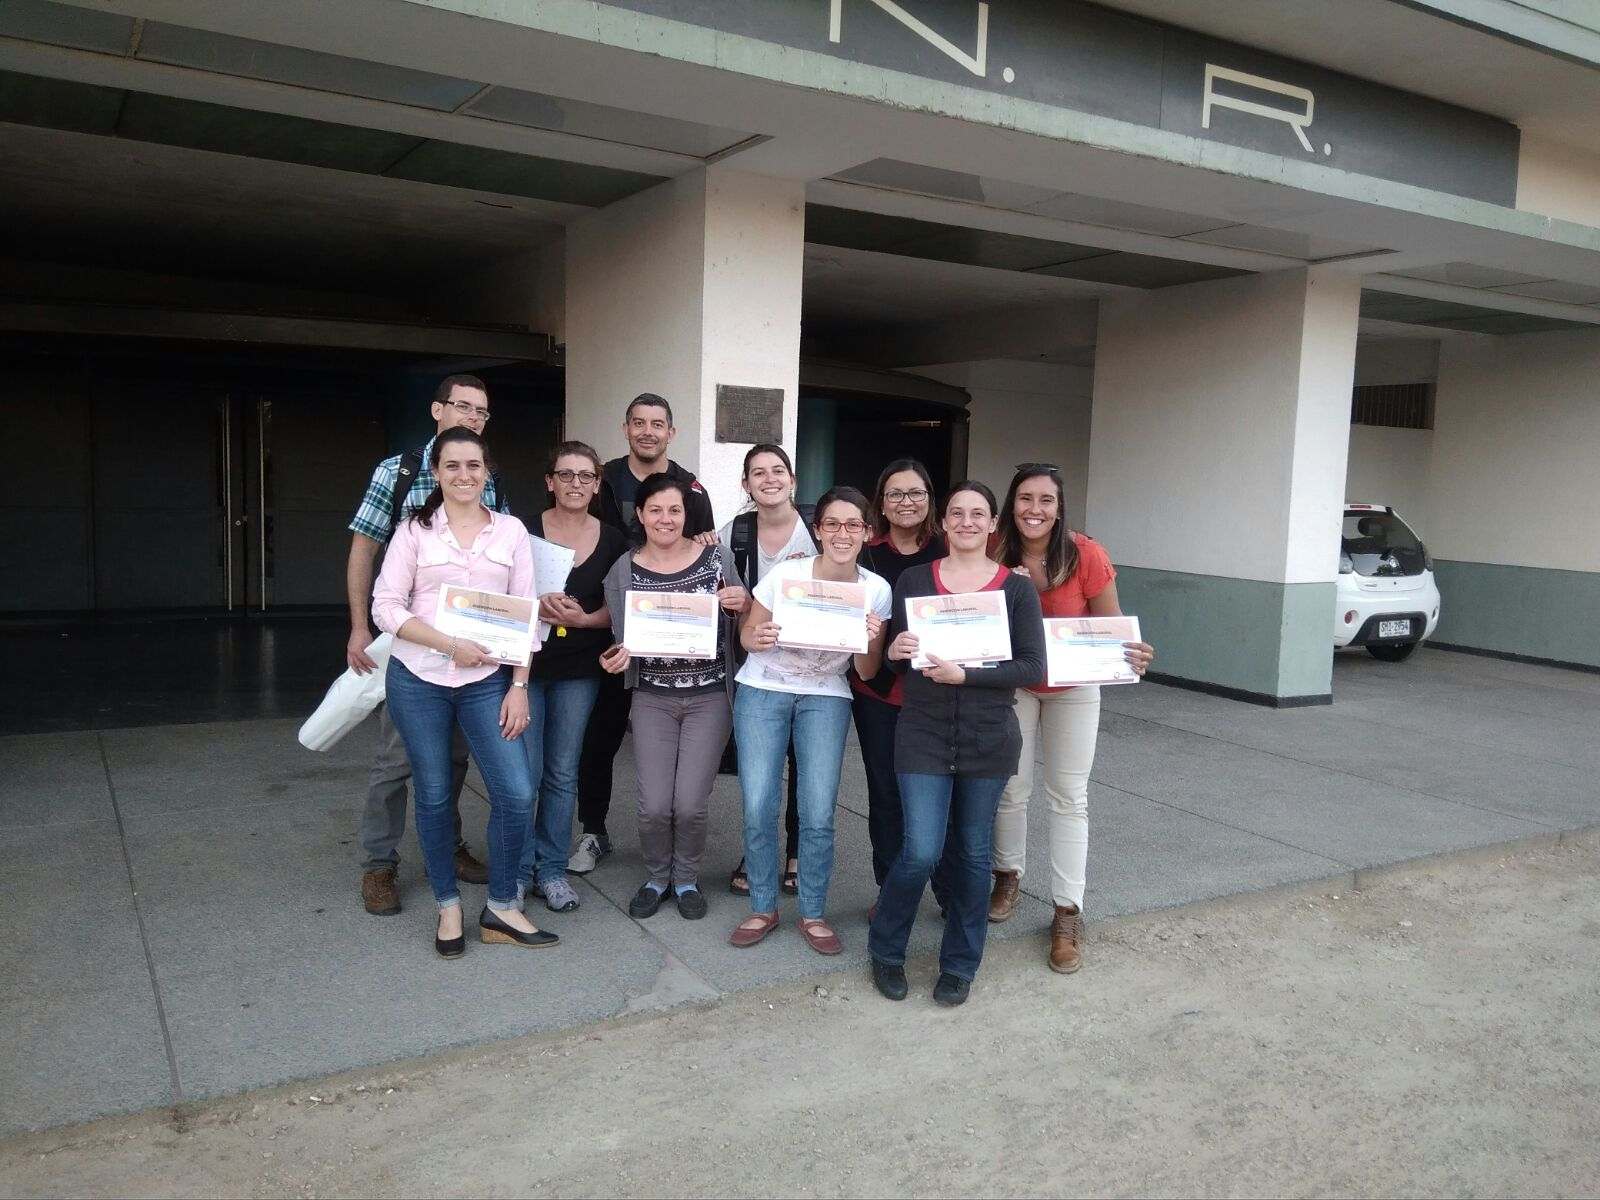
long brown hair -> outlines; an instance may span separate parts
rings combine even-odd
[[[1079,564],[1079,554],[1075,539],[1068,532],[1064,507],[1064,490],[1059,468],[1049,464],[1026,464],[1019,468],[1010,485],[999,518],[998,560],[1001,566],[1014,567],[1022,565],[1023,540],[1015,518],[1016,495],[1021,485],[1030,479],[1047,478],[1055,485],[1057,500],[1057,518],[1048,536],[1045,560],[1046,586],[1051,589],[1061,586],[1075,573]]]

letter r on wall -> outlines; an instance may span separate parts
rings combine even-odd
[[[1211,128],[1211,114],[1213,107],[1227,108],[1288,123],[1306,152],[1314,153],[1313,146],[1305,131],[1313,121],[1314,94],[1308,89],[1276,81],[1260,76],[1207,63],[1205,69],[1201,126],[1207,129]],[[1304,111],[1273,106],[1216,91],[1214,85],[1217,79],[1304,102]]]

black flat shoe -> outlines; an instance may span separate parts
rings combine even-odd
[[[481,911],[479,920],[480,940],[486,944],[510,944],[528,948],[547,948],[559,944],[559,937],[553,933],[542,930],[526,933],[507,924],[494,915],[493,910],[486,907]]]
[[[952,1007],[961,1005],[967,1000],[970,988],[970,981],[945,973],[941,973],[933,991],[933,998],[937,1003]]]
[[[440,958],[448,960],[459,958],[463,956],[465,951],[465,934],[449,939],[435,938],[434,947],[436,953]]]
[[[654,915],[659,910],[666,893],[657,891],[652,887],[645,883],[628,903],[628,914],[635,919],[645,919]]]
[[[871,964],[873,982],[879,992],[889,1000],[898,1001],[904,1000],[908,994],[908,985],[903,966],[889,965],[874,959]]]
[[[676,895],[678,908],[681,917],[688,920],[696,920],[704,918],[707,912],[708,904],[704,894],[696,886]]]

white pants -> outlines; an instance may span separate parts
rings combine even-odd
[[[1044,694],[1018,689],[1016,711],[1023,741],[1018,773],[1008,782],[1000,801],[993,832],[993,869],[1025,873],[1027,806],[1033,792],[1035,756],[1042,730],[1045,794],[1050,805],[1049,834],[1053,903],[1082,907],[1085,891],[1088,834],[1087,787],[1098,736],[1100,693],[1098,686],[1085,686]]]

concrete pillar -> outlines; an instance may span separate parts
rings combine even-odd
[[[1326,703],[1331,694],[1332,625],[1360,285],[1354,275],[1312,268],[1162,289],[1102,303],[1097,344],[1086,528],[1103,542],[1117,565],[1123,610],[1141,617],[1162,674],[1274,704]]]
[[[689,173],[579,219],[568,229],[566,268],[566,425],[568,436],[589,441],[608,459],[626,451],[620,427],[627,402],[639,392],[655,392],[672,403],[677,434],[669,456],[698,473],[710,492],[719,522],[728,519],[744,501],[737,482],[748,443],[716,441],[716,389],[719,384],[783,389],[783,444],[793,448],[796,427],[805,191],[801,183],[760,177],[714,166]]]

